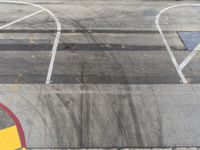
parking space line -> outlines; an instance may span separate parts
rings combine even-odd
[[[0,26],[0,30],[1,30],[7,27],[22,21],[29,18],[34,16],[44,11],[45,10],[40,10],[38,11],[37,11],[33,13],[18,19],[9,23],[2,26]]]
[[[48,13],[54,20],[56,24],[57,28],[57,31],[53,46],[51,53],[51,58],[49,66],[45,84],[49,84],[51,83],[51,79],[54,63],[57,50],[61,34],[61,24],[58,18],[53,12],[48,9],[44,7],[39,5],[26,2],[20,1],[0,1],[0,3],[6,3],[19,4],[23,4],[28,5],[42,9],[39,11],[44,11]]]
[[[158,30],[165,45],[169,54],[176,69],[183,83],[187,84],[188,82],[185,77],[183,73],[182,74],[182,69],[186,66],[197,53],[197,52],[196,48],[189,55],[181,64],[181,65],[178,64],[176,59],[172,51],[170,46],[167,41],[160,26],[160,22],[159,21],[162,14],[166,11],[173,8],[188,6],[200,6],[200,4],[180,4],[178,5],[174,5],[166,8],[160,11],[158,15],[156,16],[155,23]],[[199,48],[200,46],[196,46]]]
[[[179,69],[181,70],[185,69],[184,68],[192,59],[198,52],[199,51],[198,46],[186,57],[186,59],[179,65]],[[199,45],[200,47],[200,44]]]
[[[48,71],[46,80],[46,84],[50,84],[51,82],[51,78],[54,64],[57,50],[61,34],[61,25],[58,19],[57,22],[58,20],[57,24],[59,28],[57,28],[57,32],[56,37],[54,41],[53,49],[52,50],[51,59]]]
[[[200,51],[200,43],[199,43],[194,50],[199,51]]]

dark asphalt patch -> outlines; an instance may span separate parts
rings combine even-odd
[[[145,10],[143,13],[144,16],[147,17],[152,16],[156,16],[159,12],[159,11],[152,9],[147,9],[149,10]]]
[[[100,75],[93,74],[81,76],[82,75],[58,75],[54,74],[52,77],[53,84],[181,84],[179,77],[177,75],[171,76],[144,76],[118,76]],[[200,82],[200,79],[199,80]]]
[[[63,28],[62,33],[109,33],[116,34],[114,33],[119,34],[119,33],[124,34],[138,34],[136,33],[141,34],[159,34],[159,31],[157,30],[105,30],[99,29],[97,30],[93,29],[89,30],[89,29],[87,30],[75,29],[64,29]],[[0,30],[0,33],[28,33],[26,34],[31,33],[55,33],[58,31],[56,30],[52,30],[46,29],[48,30],[42,29],[36,29],[38,30],[32,29],[25,29],[27,30],[19,29],[3,29],[5,30]],[[163,33],[170,34],[177,33],[174,31],[163,31]]]
[[[57,51],[166,51],[166,47],[164,46],[149,46],[135,45],[131,45],[113,44],[103,44],[105,43],[99,44],[79,44],[73,43],[71,44],[59,44],[58,47]],[[51,51],[53,46],[53,44],[0,44],[0,51]],[[181,47],[172,46],[173,50],[177,51],[181,51],[186,50]]]
[[[76,74],[53,74],[52,77],[53,84],[179,84],[181,83],[179,78],[177,75],[159,76],[143,75],[145,76],[116,76],[106,75],[90,74],[86,75]],[[7,74],[1,75],[0,73],[0,83],[3,84],[45,84],[46,78],[46,74],[39,74],[35,75],[31,74],[24,74],[16,83],[16,79],[17,75],[11,75]],[[200,78],[196,77],[195,83],[200,83]]]

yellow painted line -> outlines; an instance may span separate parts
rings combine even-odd
[[[21,148],[21,143],[17,128],[15,125],[1,130],[0,131],[0,150],[15,150]]]

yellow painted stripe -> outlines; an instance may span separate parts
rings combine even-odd
[[[0,130],[0,150],[15,150],[21,148],[21,144],[17,128],[16,126],[13,126]]]

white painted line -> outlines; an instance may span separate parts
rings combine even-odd
[[[44,11],[45,11],[53,18],[55,22],[57,27],[57,31],[53,46],[51,54],[51,58],[49,66],[47,75],[46,80],[46,84],[50,84],[51,80],[52,73],[55,59],[58,45],[59,43],[61,32],[61,24],[59,20],[55,14],[48,9],[39,5],[26,2],[18,1],[0,1],[0,3],[6,3],[21,4],[29,5],[35,7],[39,8]]]
[[[160,26],[160,24],[159,20],[162,14],[170,9],[179,7],[190,6],[200,6],[200,4],[178,4],[180,5],[176,5],[168,7],[160,11],[158,15],[156,16],[155,23],[158,30],[165,45],[169,54],[176,69],[183,83],[186,83],[184,84],[188,83],[183,73],[182,74],[182,70],[185,66],[184,65],[188,63],[196,54],[197,51],[196,51],[192,54],[191,52],[191,56],[189,55],[185,62],[181,67],[179,66],[175,57],[171,49],[171,48],[168,43],[166,39]],[[180,68],[183,67],[182,69]]]
[[[186,58],[179,66],[180,70],[182,70],[192,59],[199,51],[200,49],[200,42],[196,47]]]
[[[54,45],[52,50],[51,59],[48,71],[46,82],[46,84],[50,84],[51,82],[51,78],[54,64],[56,55],[57,49],[59,43],[61,32],[57,32],[57,33],[56,37],[54,41]]]
[[[196,51],[200,51],[200,43],[199,43],[194,50]]]
[[[197,50],[193,50],[186,58],[179,66],[179,69],[181,70],[185,69],[184,68],[192,59],[198,52]]]
[[[9,23],[2,26],[0,26],[0,30],[1,30],[7,27],[22,21],[29,18],[34,16],[44,11],[45,10],[40,10],[31,14],[18,19]]]
[[[50,84],[51,82],[51,78],[54,64],[57,50],[61,34],[61,24],[58,18],[52,13],[53,14],[51,14],[55,21],[57,26],[57,33],[55,38],[54,43],[52,50],[51,59],[48,71],[46,80],[46,84]]]

